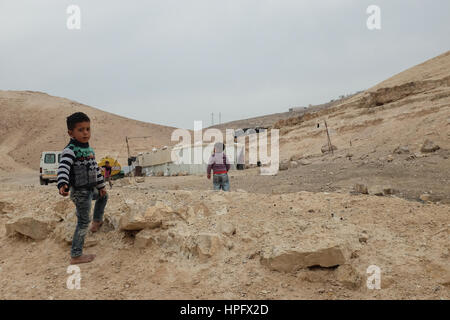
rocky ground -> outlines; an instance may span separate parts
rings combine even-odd
[[[14,106],[23,102],[9,98],[1,103],[18,122],[8,127],[0,146],[3,155],[0,168],[0,299],[336,299],[450,299],[449,238],[450,212],[450,51],[405,71],[337,105],[278,121],[273,127],[280,130],[280,171],[274,176],[261,176],[257,167],[230,172],[231,193],[211,192],[212,183],[203,176],[150,177],[128,178],[115,181],[105,213],[105,224],[100,233],[87,235],[85,252],[98,254],[94,262],[81,265],[81,290],[67,288],[70,242],[75,226],[74,207],[70,199],[59,196],[55,185],[40,186],[36,168],[41,150],[32,150],[22,145],[23,135],[29,130]],[[374,267],[380,269],[381,289],[368,289],[367,282]],[[93,140],[93,146],[106,145],[106,136],[115,137],[112,133]],[[327,150],[326,120],[334,152]],[[154,135],[168,139],[169,135],[157,130]],[[40,114],[42,108],[35,102],[33,109]],[[115,129],[105,117],[103,124]],[[114,150],[104,148],[104,155]],[[130,129],[123,126],[122,135]]]
[[[97,254],[96,261],[81,266],[81,290],[67,290],[70,242],[75,223],[73,203],[68,199],[57,195],[55,186],[1,184],[0,191],[0,291],[0,299],[100,299],[349,299],[379,299],[450,299],[449,240],[450,208],[447,204],[404,200],[396,195],[381,196],[341,192],[297,192],[280,194],[248,192],[235,187],[233,192],[227,193],[202,190],[154,190],[159,180],[176,184],[179,179],[200,179],[200,177],[154,177],[140,183],[128,178],[119,182],[109,192],[110,197],[105,216],[107,222],[100,233],[87,235],[86,252]],[[367,267],[377,265],[381,271],[381,290],[369,290],[366,285]],[[236,173],[233,183],[252,175],[252,170]],[[285,172],[301,170],[297,168],[280,172],[281,180]]]

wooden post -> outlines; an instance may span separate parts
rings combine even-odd
[[[327,135],[329,150],[330,151],[331,151],[333,155],[334,153],[331,141],[329,134],[328,127],[325,119],[325,122],[324,120],[325,124]]]
[[[130,157],[130,153],[128,141],[128,137],[126,135],[126,141],[127,147],[128,157],[127,162]]]

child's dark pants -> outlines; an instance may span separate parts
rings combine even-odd
[[[70,198],[74,203],[76,207],[77,224],[72,241],[71,256],[74,258],[82,255],[84,240],[87,233],[90,221],[90,213],[92,204],[92,200],[96,200],[94,208],[93,219],[95,221],[102,221],[105,207],[107,203],[108,197],[107,193],[104,197],[99,197],[99,191],[95,188],[83,189],[78,189],[70,188]]]

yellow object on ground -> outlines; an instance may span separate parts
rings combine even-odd
[[[111,176],[113,176],[120,173],[121,171],[121,166],[119,162],[113,158],[106,156],[107,157],[103,157],[98,163],[98,165],[102,171],[103,176],[104,175],[104,171],[102,168],[106,163],[107,160],[112,168],[111,173]]]

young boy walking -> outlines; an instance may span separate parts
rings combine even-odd
[[[77,224],[72,241],[71,254],[71,264],[87,263],[93,261],[96,255],[91,254],[83,254],[83,250],[84,240],[88,230],[92,200],[96,200],[94,209],[93,220],[90,230],[95,233],[103,225],[103,217],[104,211],[108,198],[103,177],[95,159],[95,153],[88,143],[91,135],[90,126],[90,120],[88,116],[80,111],[67,117],[67,123],[68,133],[71,138],[69,143],[62,152],[57,177],[57,186],[61,195],[65,196],[69,195],[70,189],[70,197],[76,206]]]
[[[207,178],[210,179],[211,177],[211,169],[213,172],[213,184],[214,190],[218,190],[229,191],[230,187],[228,175],[227,173],[230,169],[230,165],[226,156],[224,152],[225,151],[225,147],[223,143],[218,142],[214,146],[214,152],[211,156],[208,163],[207,172]]]

